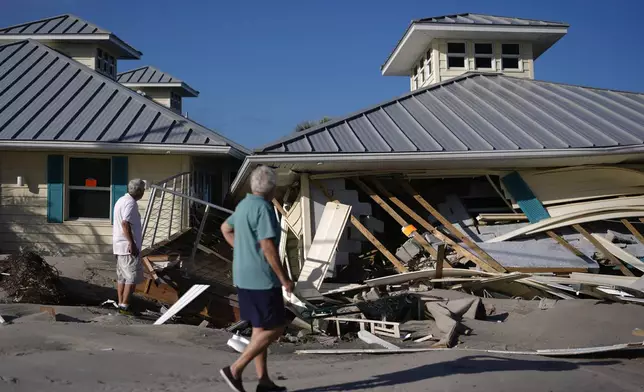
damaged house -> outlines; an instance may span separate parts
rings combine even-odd
[[[276,140],[246,158],[231,188],[238,199],[248,191],[248,175],[260,163],[277,169],[279,194],[274,203],[282,218],[283,235],[280,251],[306,300],[319,300],[335,293],[370,287],[369,279],[385,279],[382,284],[400,284],[417,276],[471,280],[471,270],[500,275],[493,279],[513,281],[537,273],[524,287],[496,285],[493,295],[571,298],[570,277],[582,273],[576,283],[596,282],[583,273],[602,271],[628,281],[629,286],[644,269],[644,237],[640,234],[644,220],[644,94],[568,85],[533,79],[537,59],[567,33],[568,26],[562,23],[475,14],[463,14],[414,20],[382,67],[382,75],[410,77],[411,93]],[[636,302],[644,298],[642,291],[629,296]],[[584,289],[599,299],[608,294]]]
[[[194,196],[205,202],[221,204],[241,162],[248,152],[245,148],[188,118],[182,112],[182,98],[198,96],[198,92],[182,80],[148,65],[119,73],[123,60],[138,60],[142,54],[113,33],[74,16],[67,14],[0,29],[0,255],[27,248],[43,254],[112,260],[112,207],[117,199],[126,192],[128,179],[141,178],[151,187],[139,204],[142,217],[147,211],[145,247],[181,234],[191,226],[188,200],[175,193]],[[154,186],[164,187],[176,193],[155,192]],[[148,202],[156,196],[155,203]]]

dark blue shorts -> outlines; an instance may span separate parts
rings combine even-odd
[[[240,310],[240,319],[249,321],[253,328],[274,329],[285,325],[285,314],[283,297],[281,287],[265,290],[255,290],[238,288],[238,298]]]

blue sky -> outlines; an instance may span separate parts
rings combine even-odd
[[[291,0],[215,1],[117,0],[105,1],[83,0],[1,0],[0,27],[64,13],[72,13],[111,31],[143,53],[141,61],[120,61],[119,72],[149,64],[184,80],[201,92],[199,97],[184,100],[184,108],[191,118],[251,148],[255,148],[291,132],[297,123],[305,120],[344,115],[405,93],[410,88],[407,77],[381,77],[380,67],[412,19],[464,12],[471,12],[568,22],[571,26],[568,35],[536,61],[535,68],[537,79],[607,88],[644,92],[644,53],[642,49],[644,1],[636,0],[591,1],[587,0],[542,0],[538,1],[458,0],[447,2],[400,0]]]

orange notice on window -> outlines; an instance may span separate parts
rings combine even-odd
[[[97,187],[97,180],[95,179],[89,178],[85,180],[85,186],[88,187]]]

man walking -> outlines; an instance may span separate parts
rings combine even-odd
[[[279,260],[277,242],[280,236],[280,229],[272,205],[268,202],[274,198],[276,183],[276,173],[268,166],[259,166],[251,173],[251,192],[239,204],[232,215],[222,224],[221,229],[226,240],[233,248],[233,281],[238,290],[238,297],[241,318],[250,322],[252,326],[251,342],[235,363],[219,371],[233,391],[244,392],[241,377],[246,366],[254,360],[257,375],[259,379],[258,392],[286,391],[286,388],[275,385],[268,375],[267,368],[267,347],[282,335],[285,325],[285,313],[281,286],[289,293],[293,292],[294,284],[288,277]]]
[[[142,244],[142,231],[141,218],[138,208],[137,202],[144,196],[145,184],[141,179],[132,179],[128,185],[128,193],[120,198],[115,204],[113,214],[113,252],[116,259],[118,303],[120,314],[133,315],[129,310],[129,299],[136,285],[143,281],[143,270],[139,255]]]

